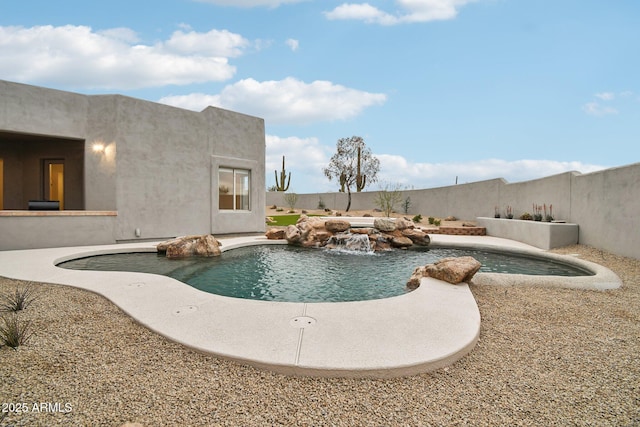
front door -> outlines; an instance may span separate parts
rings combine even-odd
[[[60,210],[64,209],[64,160],[44,160],[44,199],[46,200],[59,201]]]

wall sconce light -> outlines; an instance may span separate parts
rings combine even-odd
[[[105,153],[105,145],[102,143],[94,143],[92,147],[93,151],[97,153]]]

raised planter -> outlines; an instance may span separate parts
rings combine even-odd
[[[579,228],[578,224],[568,223],[531,221],[527,220],[505,219],[500,219],[485,217],[477,217],[478,224],[486,229],[487,235],[497,237],[506,238],[518,241],[546,250],[578,243],[579,233]]]

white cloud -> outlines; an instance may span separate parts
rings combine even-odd
[[[457,16],[459,9],[467,4],[478,0],[395,0],[401,12],[393,14],[381,10],[367,3],[345,3],[335,8],[329,12],[325,12],[326,18],[332,20],[361,20],[368,23],[374,23],[382,25],[393,25],[402,23],[425,22],[454,19]]]
[[[296,51],[299,47],[299,41],[295,39],[287,39],[285,42],[290,48],[292,51]]]
[[[284,4],[291,4],[303,2],[308,0],[195,0],[204,3],[208,3],[213,4],[219,6],[230,6],[246,8],[256,7],[263,6],[274,8]]]
[[[601,92],[603,93],[599,93],[595,94],[596,97],[604,101],[607,101],[612,100],[615,98],[615,94],[611,92]]]
[[[241,56],[243,52],[249,45],[249,41],[237,34],[224,30],[214,30],[204,33],[200,33],[193,31],[186,32],[178,31],[174,32],[169,40],[163,43],[164,50],[185,54],[194,54],[218,57],[236,57]]]
[[[512,161],[497,159],[485,159],[469,162],[431,163],[412,162],[401,156],[382,154],[377,156],[381,161],[380,181],[385,182],[399,183],[403,185],[409,185],[415,188],[429,188],[452,185],[456,184],[456,179],[459,184],[499,178],[503,178],[510,182],[517,182],[540,178],[570,171],[577,171],[583,173],[588,173],[604,169],[604,166],[586,164],[579,162],[565,162],[549,160],[518,160]]]
[[[537,179],[567,172],[574,171],[586,174],[604,169],[607,167],[574,161],[567,162],[550,160],[519,160],[481,159],[477,161],[437,163],[416,162],[399,155],[373,153],[380,161],[381,167],[378,177],[378,183],[367,187],[367,191],[377,191],[383,183],[394,185],[399,184],[402,188],[419,189],[433,188],[461,184],[502,178],[511,183]],[[268,186],[275,184],[274,171],[280,172],[282,167],[282,155],[286,156],[286,171],[292,172],[291,190],[300,193],[310,193],[338,190],[338,183],[329,181],[322,173],[322,169],[328,165],[331,156],[335,151],[335,146],[320,144],[317,138],[280,137],[272,135],[266,135],[266,181]]]
[[[303,124],[318,122],[350,119],[358,115],[367,107],[384,104],[387,95],[376,93],[371,93],[349,88],[326,81],[316,81],[308,83],[290,77],[283,80],[259,82],[253,79],[246,79],[225,87],[219,95],[195,94],[163,97],[159,102],[183,108],[199,111],[210,105],[241,112],[264,118],[269,124]]]
[[[586,114],[599,117],[618,114],[621,108],[629,108],[630,106],[629,102],[633,100],[634,92],[629,90],[625,90],[617,93],[613,92],[602,92],[594,94],[594,97],[598,99],[582,105],[582,109]]]
[[[225,30],[214,30],[204,33],[176,31],[168,40],[151,45],[137,44],[138,38],[134,31],[124,28],[109,29],[97,32],[86,26],[39,26],[27,28],[16,26],[0,27],[0,75],[11,80],[73,87],[130,89],[161,86],[170,84],[181,85],[213,81],[223,81],[232,78],[236,68],[228,63],[228,58],[239,56],[249,43],[246,39]]]
[[[587,114],[595,116],[603,116],[615,114],[618,114],[618,110],[610,106],[603,105],[597,102],[590,102],[583,105],[582,108]]]
[[[282,156],[285,156],[285,167],[287,174],[291,171],[291,181],[289,191],[312,192],[311,188],[317,188],[327,180],[322,173],[322,168],[327,166],[331,153],[329,148],[320,144],[317,138],[312,137],[308,138],[290,137],[284,138],[272,135],[266,135],[266,151],[265,166],[267,187],[275,184],[274,170],[279,174],[282,169]]]

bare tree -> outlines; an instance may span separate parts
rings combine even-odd
[[[355,185],[356,190],[359,192],[368,184],[376,182],[380,166],[379,160],[374,156],[361,137],[357,136],[349,138],[342,138],[338,140],[336,147],[336,152],[332,157],[328,166],[322,170],[329,180],[338,179],[341,187],[340,192],[348,192],[348,203],[345,211],[349,211],[351,204],[351,188]]]
[[[394,185],[387,183],[382,185],[380,190],[376,196],[375,203],[385,214],[386,217],[390,217],[390,214],[395,210],[395,206],[402,201],[402,194],[401,187],[398,183]]]

